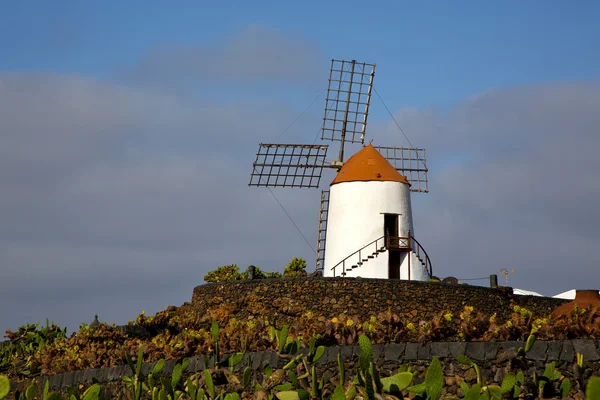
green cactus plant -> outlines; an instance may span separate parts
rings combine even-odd
[[[3,399],[9,394],[10,390],[10,382],[7,376],[5,375],[0,375],[0,399]]]
[[[594,376],[588,380],[588,382],[586,388],[586,400],[593,400],[600,399],[600,377]]]

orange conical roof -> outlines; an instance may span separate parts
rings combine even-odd
[[[388,181],[399,182],[409,184],[405,176],[401,175],[370,143],[347,160],[330,185],[332,185],[343,182],[364,181]]]

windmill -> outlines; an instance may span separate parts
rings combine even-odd
[[[431,263],[422,246],[414,239],[410,201],[410,192],[428,193],[428,182],[425,149],[419,148],[395,147],[364,145],[376,64],[332,59],[321,134],[321,141],[339,142],[338,158],[327,161],[328,144],[290,144],[260,143],[248,186],[265,187],[319,188],[324,168],[333,169],[338,172],[329,190],[322,190],[316,253],[316,270],[327,276],[355,276],[427,280],[431,274]],[[349,199],[355,198],[364,200],[385,198],[384,202],[377,207],[367,204],[348,204]],[[346,144],[362,144],[364,148],[345,161]],[[375,222],[371,221],[374,210],[378,212]],[[333,191],[344,192],[334,197]],[[330,248],[326,245],[328,241],[334,243]],[[358,268],[368,263],[369,267]]]

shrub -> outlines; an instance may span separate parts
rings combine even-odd
[[[241,275],[238,268],[236,264],[231,264],[233,265],[220,266],[215,270],[210,272],[203,277],[206,282],[219,282],[241,280]]]
[[[284,268],[284,272],[283,277],[304,277],[308,275],[306,271],[306,261],[301,258],[293,258],[289,264]]]

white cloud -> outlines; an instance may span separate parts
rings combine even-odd
[[[123,69],[117,74],[127,81],[164,88],[183,90],[189,90],[197,85],[242,86],[254,86],[263,87],[282,82],[287,88],[297,82],[310,83],[323,73],[315,60],[324,59],[317,46],[303,38],[277,31],[258,25],[254,25],[241,32],[225,37],[213,43],[183,46],[175,44],[166,44],[158,45],[148,51],[134,66]]]

